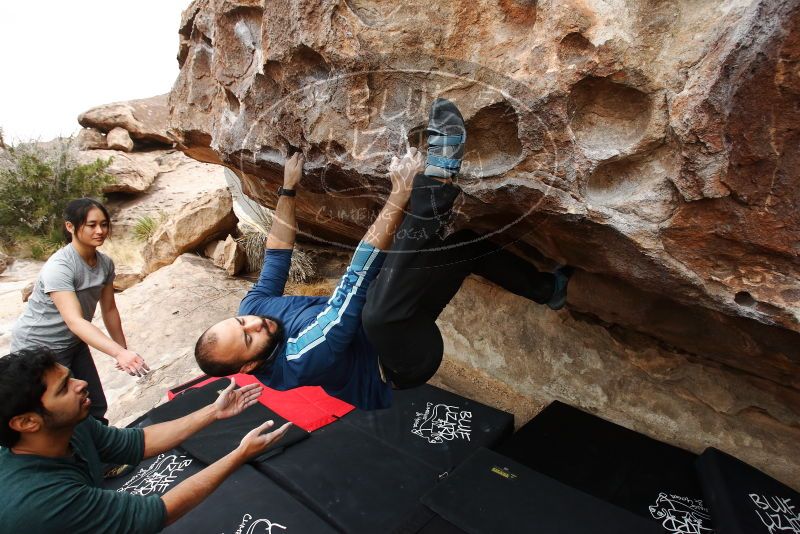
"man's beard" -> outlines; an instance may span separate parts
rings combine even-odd
[[[276,356],[274,352],[277,346],[283,341],[285,333],[284,325],[282,321],[272,316],[259,316],[263,319],[267,319],[273,321],[276,325],[275,333],[270,335],[270,341],[259,354],[254,357],[251,361],[257,361],[261,363],[248,374],[252,374],[256,372],[264,366],[274,360]],[[266,323],[263,327],[266,328]]]
[[[52,412],[43,407],[40,412],[49,431],[60,431],[73,428],[79,423],[86,419],[90,415],[88,412],[84,415],[80,415],[80,411],[76,414],[72,414],[68,415]]]

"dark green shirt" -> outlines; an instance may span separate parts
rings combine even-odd
[[[33,534],[41,532],[100,533],[155,533],[163,529],[166,518],[166,509],[160,497],[154,495],[143,497],[101,488],[103,463],[138,464],[143,458],[144,438],[142,429],[120,429],[103,426],[91,416],[76,426],[71,443],[72,455],[61,458],[50,458],[34,455],[16,454],[5,448],[0,448],[0,532],[23,532]]]

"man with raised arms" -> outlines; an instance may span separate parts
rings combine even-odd
[[[160,495],[140,496],[101,488],[103,463],[139,464],[142,460],[173,449],[190,436],[215,421],[235,416],[256,402],[262,388],[256,384],[235,389],[232,381],[214,403],[182,418],[143,428],[119,429],[105,426],[89,415],[91,403],[85,381],[74,378],[68,368],[59,364],[49,348],[23,349],[0,359],[0,521],[0,532],[137,533],[155,533],[172,523],[196,506],[220,485],[223,480],[251,458],[259,454],[285,434],[290,424],[265,434],[273,423],[269,421],[249,432],[231,453]]]

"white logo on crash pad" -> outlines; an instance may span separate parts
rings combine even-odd
[[[712,534],[713,531],[710,526],[710,516],[709,511],[704,505],[702,500],[663,493],[659,493],[656,503],[648,508],[653,518],[659,520],[664,528],[671,534]]]
[[[268,519],[264,518],[254,520],[253,516],[249,514],[245,514],[236,531],[235,534],[251,534],[260,533],[273,534],[273,528],[284,530],[288,530],[285,526],[272,522]]]
[[[117,491],[144,496],[154,493],[162,494],[166,492],[182,471],[192,463],[192,459],[182,455],[169,455],[161,454],[146,468],[142,468],[136,473]]]
[[[417,412],[413,424],[412,433],[425,439],[430,443],[437,444],[458,439],[470,441],[472,412],[463,410],[458,407],[444,404],[436,404],[428,402],[424,413]]]
[[[754,493],[748,495],[756,506],[755,511],[759,518],[766,527],[770,534],[786,533],[791,534],[800,534],[800,511],[790,498],[762,495]]]

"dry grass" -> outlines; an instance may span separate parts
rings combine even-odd
[[[142,254],[143,244],[132,237],[127,236],[125,237],[114,237],[107,239],[103,245],[98,250],[110,256],[117,266],[123,265],[137,270],[141,268],[144,262]]]
[[[242,236],[237,239],[245,253],[247,259],[246,272],[256,272],[260,270],[263,264],[268,232],[266,233],[261,229],[246,224],[241,226]],[[314,263],[309,255],[301,249],[295,248],[292,257],[289,274],[289,281],[296,283],[303,283],[312,280],[315,275]]]

